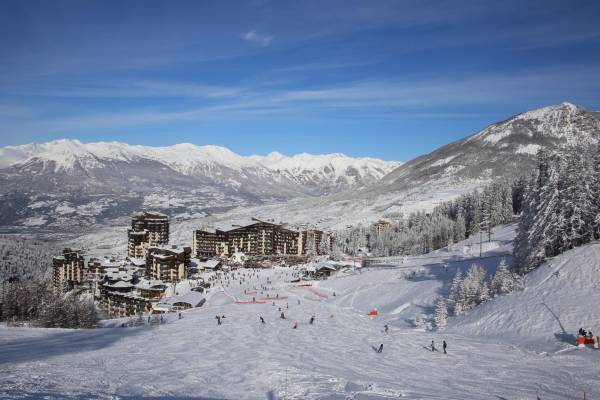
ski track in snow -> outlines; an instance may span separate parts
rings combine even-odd
[[[310,288],[297,288],[289,283],[289,269],[261,270],[260,277],[242,285],[236,280],[213,288],[205,307],[183,312],[184,318],[178,321],[176,314],[169,315],[165,324],[128,328],[102,328],[93,330],[39,329],[0,327],[0,398],[98,399],[265,399],[271,390],[277,399],[326,399],[330,400],[363,399],[534,399],[539,394],[542,399],[581,398],[584,389],[590,399],[600,397],[600,384],[597,380],[599,351],[569,347],[541,352],[509,337],[499,338],[480,330],[483,323],[501,325],[495,320],[487,321],[479,315],[486,306],[491,316],[506,301],[533,293],[542,300],[545,286],[558,283],[549,278],[567,264],[559,259],[539,277],[533,275],[526,291],[496,299],[463,317],[464,329],[451,319],[447,332],[429,332],[408,328],[406,321],[433,303],[458,268],[468,268],[471,261],[449,263],[448,271],[432,268],[414,267],[425,272],[415,280],[401,279],[398,270],[377,269],[321,281]],[[289,299],[263,304],[221,304],[223,294],[233,299],[247,300],[253,296],[243,292],[265,284],[268,276],[276,289],[267,291]],[[443,339],[449,343],[449,355],[427,349],[433,339],[439,347]],[[600,253],[599,245],[581,257],[592,263]],[[381,316],[373,318],[366,315],[372,307],[378,307]],[[539,332],[549,344],[554,339],[550,330]],[[430,262],[430,257],[413,257],[410,262]],[[216,324],[215,314],[227,316],[220,327]],[[547,311],[544,317],[550,327],[555,323]],[[531,313],[538,313],[538,306],[527,304]],[[279,306],[286,313],[286,320],[279,319]],[[390,333],[383,334],[383,324],[390,324]],[[504,235],[515,227],[497,231],[497,235]],[[486,268],[499,260],[485,259]],[[383,354],[372,351],[384,343]],[[307,323],[311,315],[317,316],[314,325]],[[438,251],[439,258],[449,257],[447,252]],[[259,314],[265,318],[266,324],[259,324]],[[297,319],[299,329],[291,329]]]

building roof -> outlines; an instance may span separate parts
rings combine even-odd
[[[132,265],[137,266],[145,266],[146,264],[146,260],[143,258],[141,258],[129,257],[129,260]]]
[[[135,285],[137,289],[148,290],[161,290],[167,287],[167,286],[163,281],[159,280],[152,280],[142,279]]]
[[[160,219],[168,218],[168,215],[165,214],[160,212],[154,211],[144,211],[142,212],[134,213],[131,218],[142,218],[140,217],[149,218],[162,218]]]
[[[117,289],[117,288],[121,289],[126,288],[132,288],[135,286],[134,285],[128,282],[123,281],[119,281],[113,284],[105,283],[104,285],[105,287]]]
[[[217,268],[221,265],[221,261],[212,259],[208,259],[210,260],[202,261],[198,262],[197,265],[198,268],[209,269],[213,269]]]
[[[147,234],[148,232],[148,230],[137,230],[129,229],[128,231],[128,235],[135,235],[142,236]]]
[[[157,250],[166,252],[172,254],[182,254],[186,253],[187,249],[191,249],[189,247],[185,246],[184,247],[175,245],[158,245],[156,246],[152,246],[148,248],[148,252],[150,256],[151,255],[155,257],[159,256],[161,254],[155,254],[154,255],[153,250]]]
[[[326,264],[321,264],[316,267],[316,271],[318,272],[319,271],[329,270],[330,271],[336,271],[336,268],[330,265]]]
[[[158,306],[163,305],[167,305],[171,306],[177,303],[185,303],[189,304],[193,307],[197,307],[202,305],[205,301],[205,297],[200,293],[195,291],[191,291],[183,295],[178,295],[169,297],[161,300]]]

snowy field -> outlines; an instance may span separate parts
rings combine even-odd
[[[34,329],[0,327],[0,398],[90,399],[267,399],[270,392],[276,399],[533,399],[581,399],[585,390],[588,399],[600,398],[599,365],[600,350],[574,348],[569,337],[581,326],[598,330],[598,265],[600,244],[596,243],[562,254],[528,276],[526,290],[499,297],[458,318],[451,318],[447,331],[439,332],[413,328],[411,322],[416,314],[431,315],[436,298],[446,294],[456,268],[467,269],[478,255],[479,245],[472,239],[424,256],[410,258],[390,267],[340,273],[337,277],[302,287],[290,282],[296,270],[280,268],[258,272],[236,271],[236,280],[223,281],[211,289],[205,307],[184,312],[181,320],[171,313],[164,324],[131,328],[109,327],[92,330]],[[510,252],[514,226],[497,229],[480,262],[491,274],[505,253]],[[432,339],[439,347],[442,340],[448,341],[448,355],[428,350]],[[235,300],[260,302],[267,296],[276,297],[257,304],[235,304]],[[366,316],[374,306],[380,311],[377,317]],[[219,327],[215,315],[226,315]],[[373,350],[383,343],[384,349],[380,355]],[[307,323],[313,314],[316,318],[314,325]],[[382,331],[385,324],[390,326],[389,334]],[[258,316],[263,316],[267,323],[261,324]],[[280,319],[280,307],[287,319]],[[300,322],[297,329],[292,328],[294,321]]]

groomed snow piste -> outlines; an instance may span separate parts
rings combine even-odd
[[[184,312],[181,321],[172,313],[164,324],[131,328],[109,327],[92,330],[37,329],[0,327],[0,397],[14,398],[197,399],[266,399],[270,391],[276,399],[536,399],[581,399],[585,390],[588,399],[599,398],[598,364],[600,350],[574,348],[569,338],[580,326],[599,329],[598,264],[600,244],[594,243],[558,256],[527,277],[525,290],[496,298],[459,318],[450,318],[448,330],[441,332],[414,329],[409,322],[419,313],[430,314],[437,296],[445,295],[456,268],[466,269],[479,257],[477,240],[469,240],[424,256],[410,257],[394,267],[357,272],[349,271],[309,287],[294,287],[289,269],[278,268],[261,272],[240,285],[239,281],[213,289],[204,308]],[[491,273],[510,249],[515,226],[497,229],[491,243],[485,246],[480,263]],[[268,277],[272,282],[268,295],[287,299],[269,300],[262,304],[233,304],[233,300],[261,299],[267,293],[243,294],[266,283]],[[448,342],[449,355],[427,349],[433,339],[439,347],[443,339]],[[380,316],[372,318],[365,314],[376,306]],[[216,325],[216,315],[226,315],[222,326]],[[382,342],[385,346],[381,355],[374,351]],[[307,323],[312,314],[317,318],[313,326]],[[383,332],[384,324],[391,325],[389,334]],[[259,314],[267,320],[264,325],[259,322]],[[287,318],[280,319],[280,306]],[[291,328],[294,321],[300,322],[297,329]]]

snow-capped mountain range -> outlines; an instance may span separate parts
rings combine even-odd
[[[441,202],[482,186],[495,179],[528,174],[534,168],[536,152],[543,147],[557,149],[572,145],[595,146],[600,136],[600,115],[568,102],[523,113],[491,125],[479,132],[403,164],[370,158],[353,158],[339,154],[319,155],[301,154],[289,157],[274,152],[266,156],[241,156],[223,147],[180,144],[168,147],[135,146],[122,143],[82,143],[74,139],[0,148],[0,195],[4,204],[0,214],[0,228],[10,230],[19,227],[30,230],[35,227],[51,231],[78,226],[88,228],[94,224],[110,221],[121,225],[132,212],[142,209],[158,209],[186,222],[192,228],[206,219],[254,216],[279,219],[290,222],[312,222],[327,227],[340,227],[417,210],[430,209]]]
[[[0,148],[0,170],[1,194],[8,207],[0,212],[0,225],[23,224],[30,226],[43,226],[62,220],[61,215],[72,220],[79,218],[88,223],[129,214],[137,208],[173,209],[192,215],[204,215],[234,207],[262,204],[302,197],[323,195],[366,186],[378,181],[401,164],[372,158],[353,158],[341,154],[313,155],[304,153],[289,157],[275,152],[265,156],[241,156],[224,147],[212,146],[199,146],[185,143],[167,147],[136,146],[117,142],[83,143],[77,140],[64,139],[41,144],[31,144]]]

